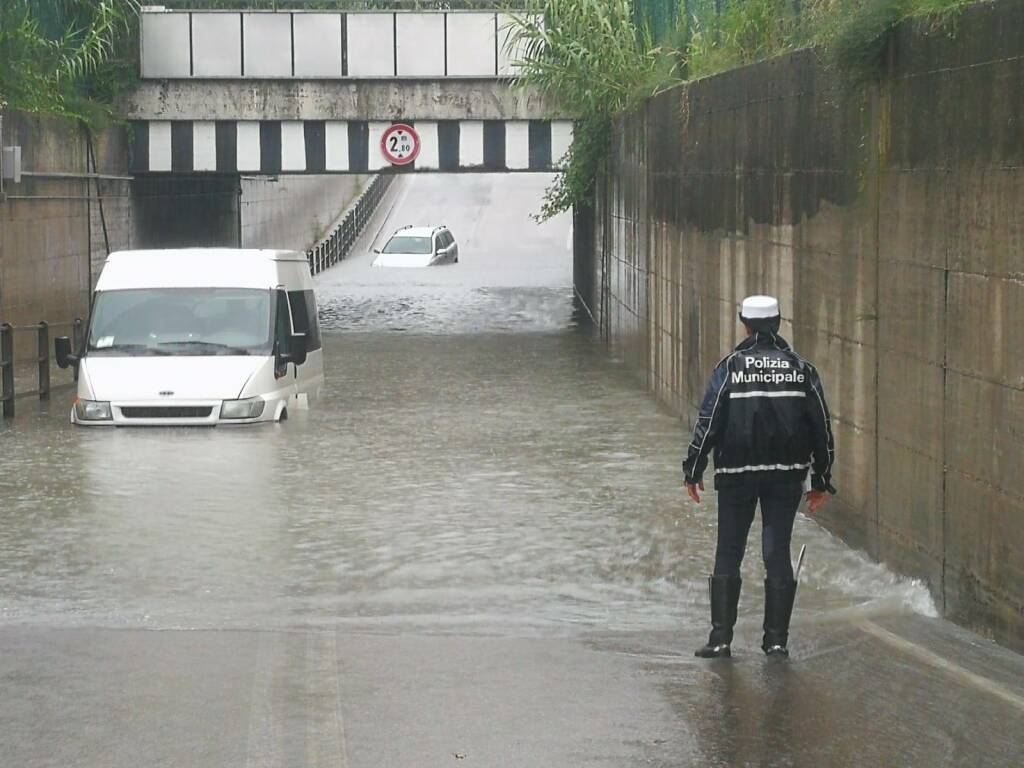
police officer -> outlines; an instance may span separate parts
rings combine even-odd
[[[779,301],[769,296],[752,296],[744,299],[739,317],[749,336],[716,366],[703,400],[683,468],[689,496],[698,504],[709,454],[714,451],[715,488],[718,492],[718,533],[714,572],[709,579],[712,627],[708,643],[696,651],[696,656],[706,658],[729,656],[741,587],[740,568],[756,507],[760,502],[762,518],[762,549],[766,569],[763,650],[769,656],[787,656],[788,631],[796,590],[790,552],[791,533],[809,469],[812,487],[806,494],[809,512],[814,514],[835,490],[830,483],[835,449],[828,410],[818,373],[812,364],[798,356],[778,333],[780,325]]]

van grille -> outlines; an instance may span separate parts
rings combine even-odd
[[[212,412],[212,406],[168,406],[166,407],[124,407],[120,409],[123,417],[129,419],[179,418],[208,418]]]

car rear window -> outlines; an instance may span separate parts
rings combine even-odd
[[[391,238],[383,250],[383,253],[424,254],[431,254],[433,250],[432,247],[432,239],[428,237],[396,236]]]

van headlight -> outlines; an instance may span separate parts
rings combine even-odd
[[[257,418],[261,416],[264,410],[265,402],[261,397],[252,397],[252,398],[237,400],[226,400],[222,402],[220,413],[220,419],[242,419]]]
[[[107,421],[112,420],[112,413],[110,403],[105,401],[96,401],[81,399],[76,399],[74,406],[77,418],[82,421]]]

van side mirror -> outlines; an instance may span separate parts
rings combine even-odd
[[[72,353],[72,344],[70,338],[65,336],[54,338],[55,355],[58,368],[65,369],[73,365],[77,365],[80,358]]]

